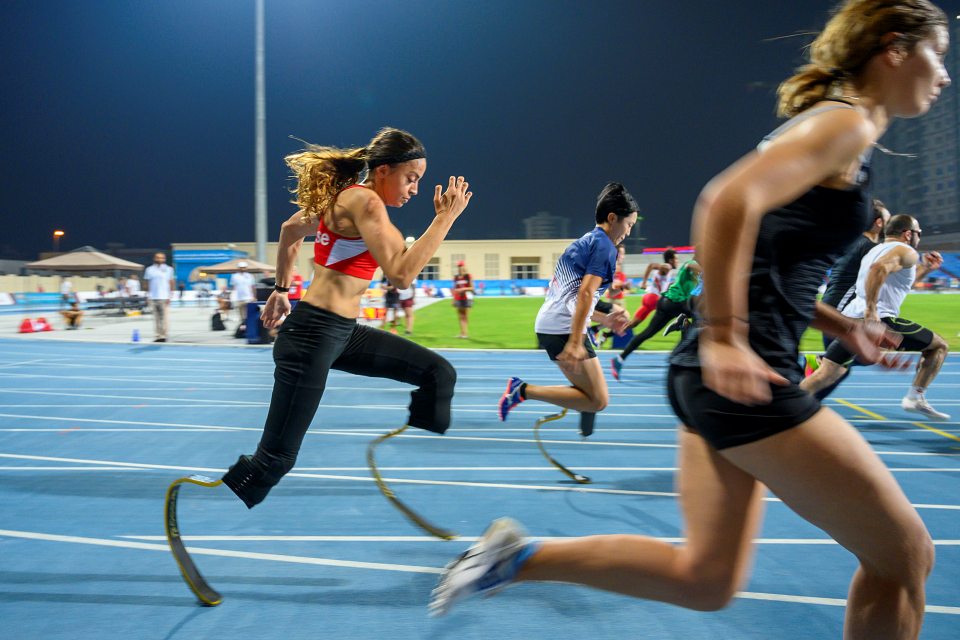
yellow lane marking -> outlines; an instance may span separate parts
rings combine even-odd
[[[860,406],[840,398],[835,398],[834,401],[877,420],[886,421],[890,419],[864,408]],[[912,422],[911,425],[928,430],[941,436],[955,441],[960,442],[960,437],[941,430],[921,422]]]

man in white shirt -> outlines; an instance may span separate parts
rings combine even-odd
[[[166,342],[169,326],[169,308],[171,292],[174,288],[174,270],[166,262],[165,253],[159,252],[154,255],[154,263],[145,270],[144,278],[148,286],[148,296],[152,313],[154,314],[156,335],[155,342]]]
[[[60,288],[61,298],[61,306],[69,305],[74,301],[73,286],[71,280],[67,277],[63,277]]]
[[[128,278],[125,283],[125,292],[127,296],[138,297],[141,295],[141,285],[137,276],[132,274]]]
[[[939,371],[948,352],[948,344],[943,338],[927,328],[900,316],[901,306],[914,284],[942,265],[942,256],[935,251],[920,255],[918,248],[922,231],[918,221],[910,215],[901,214],[891,217],[885,228],[885,242],[874,247],[862,259],[855,286],[856,297],[842,309],[843,315],[865,321],[885,324],[890,331],[902,335],[898,350],[920,352],[921,356],[911,388],[901,402],[902,409],[939,420],[948,420],[950,416],[933,408],[926,399],[925,392]],[[801,382],[800,388],[815,394],[831,386],[842,378],[854,361],[854,355],[836,339],[828,348],[818,368]]]
[[[237,307],[240,317],[240,322],[245,324],[246,318],[247,303],[255,301],[254,288],[255,281],[252,274],[247,271],[248,264],[244,261],[238,263],[239,271],[234,273],[230,279],[230,288],[235,292]]]

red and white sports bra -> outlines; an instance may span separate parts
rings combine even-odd
[[[362,237],[349,237],[340,235],[327,228],[321,216],[314,244],[315,263],[330,269],[361,279],[371,280],[379,265],[369,251]],[[357,188],[366,188],[359,185],[352,185],[346,189]]]

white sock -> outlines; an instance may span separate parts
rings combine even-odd
[[[924,394],[925,389],[922,387],[911,387],[911,388],[906,397],[911,400],[916,400],[922,398]]]

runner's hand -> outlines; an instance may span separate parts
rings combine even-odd
[[[468,190],[469,184],[463,176],[455,177],[451,175],[446,192],[441,193],[441,185],[435,186],[434,204],[437,217],[449,218],[452,223],[463,211],[467,206],[473,194]]]
[[[625,332],[631,320],[630,316],[624,308],[615,305],[613,310],[600,319],[600,324],[617,334],[622,336]]]
[[[940,253],[935,251],[930,251],[922,255],[922,261],[929,271],[934,271],[940,268],[943,263],[943,259]]]
[[[734,402],[746,405],[760,405],[769,404],[772,399],[770,384],[785,386],[790,384],[788,380],[768,366],[751,348],[744,338],[736,338],[729,340],[714,340],[706,330],[700,335],[699,348],[703,382],[712,391]]]
[[[573,373],[577,373],[582,369],[582,364],[588,357],[587,351],[581,342],[568,341],[563,350],[557,357],[557,362],[561,369]]]
[[[864,364],[879,364],[884,367],[896,370],[905,370],[913,364],[912,358],[901,353],[884,353],[885,349],[897,349],[902,342],[903,336],[890,330],[879,320],[865,320],[855,324],[852,329],[838,339],[849,350],[856,355],[858,360]]]
[[[287,296],[280,292],[274,291],[269,297],[264,307],[260,317],[265,328],[272,329],[281,325],[284,320],[285,316],[289,314],[291,310],[291,306]]]

